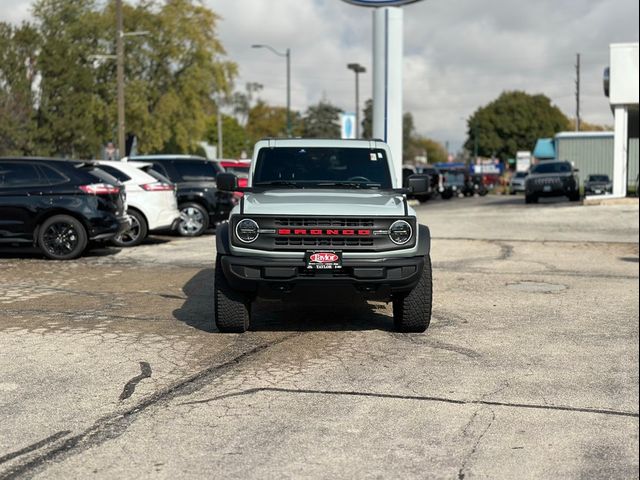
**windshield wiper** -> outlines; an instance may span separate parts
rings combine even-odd
[[[377,183],[355,182],[317,182],[312,185],[322,187],[329,187],[350,188],[357,189],[376,188],[380,188],[381,184]]]
[[[282,180],[278,180],[276,181],[260,182],[254,183],[254,186],[280,186],[300,188],[304,188],[304,185],[301,185],[299,182]]]

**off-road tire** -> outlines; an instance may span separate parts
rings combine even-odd
[[[112,243],[119,247],[131,247],[139,245],[144,241],[148,234],[148,224],[143,214],[133,209],[129,209],[127,213],[137,224],[138,231],[137,236],[132,236],[126,232],[122,232],[112,239]]]
[[[243,333],[249,328],[250,322],[250,302],[246,295],[241,292],[234,291],[229,284],[223,272],[220,257],[217,255],[214,282],[214,302],[215,322],[219,331],[223,333]]]
[[[419,282],[412,291],[407,294],[398,295],[393,297],[393,307],[394,327],[396,331],[407,333],[422,333],[427,329],[430,323],[432,310],[432,270],[430,256],[427,254]]]
[[[69,260],[74,259],[80,256],[86,248],[88,243],[88,238],[86,230],[82,223],[74,217],[67,215],[55,215],[45,220],[39,227],[37,235],[37,243],[40,249],[46,257],[55,260]],[[57,245],[55,239],[58,235],[65,238]]]
[[[577,202],[581,200],[581,197],[579,193],[575,193],[577,194],[572,194],[568,196],[569,200],[572,202]]]
[[[525,195],[525,203],[527,204],[538,203],[538,197],[535,195]]]

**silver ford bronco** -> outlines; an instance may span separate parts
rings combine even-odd
[[[252,300],[259,298],[281,298],[308,289],[330,295],[331,289],[350,289],[368,299],[393,302],[394,327],[400,332],[424,332],[430,324],[432,304],[432,269],[430,259],[430,233],[427,227],[417,223],[416,212],[407,204],[406,193],[423,191],[428,188],[425,177],[410,177],[408,189],[400,189],[402,180],[395,176],[389,145],[376,140],[269,139],[257,142],[254,150],[247,187],[238,187],[237,177],[229,173],[218,174],[217,180],[218,190],[243,192],[240,202],[231,211],[229,220],[217,229],[217,252],[215,274],[215,321],[220,332],[245,332],[250,326]]]

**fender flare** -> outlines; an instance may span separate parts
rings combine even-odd
[[[418,227],[418,252],[420,256],[426,256],[430,254],[431,241],[431,237],[429,228],[425,225],[420,224]]]
[[[229,242],[229,222],[222,222],[216,229],[216,249],[218,255],[229,255],[231,254]]]

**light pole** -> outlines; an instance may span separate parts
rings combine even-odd
[[[349,63],[347,66],[347,68],[355,72],[355,94],[356,132],[356,138],[360,138],[360,123],[359,116],[360,118],[359,97],[359,73],[366,73],[366,68],[357,63]]]
[[[291,127],[291,98],[290,75],[290,59],[291,57],[289,48],[283,53],[276,50],[272,47],[268,45],[264,44],[254,44],[251,48],[265,48],[269,50],[277,56],[286,57],[286,98],[287,136],[290,137],[292,136]]]
[[[115,0],[116,6],[116,52],[117,70],[116,74],[117,78],[117,114],[118,118],[117,125],[117,130],[119,154],[120,158],[126,156],[125,133],[125,92],[124,69],[124,37],[133,36],[140,36],[149,34],[149,31],[123,32],[123,23],[122,0]]]

